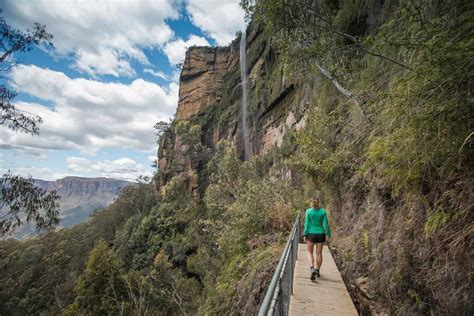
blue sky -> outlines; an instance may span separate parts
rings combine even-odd
[[[168,121],[174,114],[177,106],[179,69],[175,66],[182,62],[186,48],[195,45],[227,45],[244,26],[244,14],[237,1],[219,0],[151,0],[108,0],[104,1],[56,0],[3,0],[0,5],[7,23],[22,30],[31,27],[35,21],[46,25],[48,31],[54,36],[52,49],[36,48],[29,53],[17,56],[23,62],[0,80],[16,90],[15,104],[19,109],[40,115],[44,121],[37,136],[14,132],[0,125],[0,170],[51,180],[70,175],[92,177],[101,176],[132,180],[141,175],[151,175],[153,161],[156,157],[157,146],[152,125],[161,120]]]

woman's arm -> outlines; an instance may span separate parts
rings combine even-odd
[[[331,233],[327,217],[327,212],[325,212],[324,215],[323,220],[323,224],[327,237],[329,238],[331,237]]]
[[[306,209],[305,217],[304,232],[305,237],[309,232],[309,213]]]

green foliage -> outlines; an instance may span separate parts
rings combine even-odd
[[[359,3],[359,7],[353,11],[360,23],[366,25],[365,32],[357,35],[367,48],[378,50],[381,55],[403,61],[411,70],[402,69],[398,64],[384,58],[368,53],[360,57],[352,56],[345,76],[364,100],[362,107],[335,96],[337,92],[329,82],[317,84],[318,94],[308,116],[308,127],[298,138],[301,148],[300,164],[309,172],[325,181],[340,183],[358,173],[367,177],[379,177],[393,187],[395,193],[410,192],[419,192],[421,187],[430,186],[444,176],[467,169],[470,162],[468,158],[472,152],[469,125],[465,122],[473,119],[473,114],[468,95],[469,74],[472,67],[472,34],[466,21],[466,15],[472,8],[456,1],[459,11],[450,2],[437,6],[422,2],[405,3],[394,9],[389,6],[379,8],[380,13],[392,9],[391,15],[379,13],[377,22],[381,26],[373,30],[361,21],[365,15],[359,12],[369,8],[368,3]],[[346,3],[334,13],[334,29],[340,30],[355,17],[346,10]],[[424,7],[437,13],[418,12]],[[325,50],[319,49],[319,54],[325,54]],[[318,40],[309,37],[310,42]]]
[[[174,129],[175,134],[182,137],[184,142],[190,145],[198,143],[200,143],[200,139],[201,127],[198,125],[193,125],[189,122],[191,121],[182,120],[178,121]]]
[[[114,203],[102,211],[96,212],[88,222],[77,225],[71,228],[45,234],[36,238],[31,238],[24,241],[7,240],[0,243],[0,266],[2,270],[0,277],[0,313],[7,315],[24,315],[45,313],[54,314],[60,314],[63,309],[74,301],[75,297],[73,291],[74,286],[82,272],[86,269],[87,258],[97,241],[101,240],[118,245],[131,233],[126,230],[144,214],[148,213],[151,206],[156,204],[156,195],[154,183],[142,182],[135,186],[129,187],[122,191]],[[120,255],[126,258],[128,253],[121,248]]]
[[[209,151],[201,142],[201,126],[197,124],[194,124],[190,121],[181,120],[177,121],[173,128],[174,133],[180,140],[184,146],[181,146],[181,150],[180,154],[186,157],[190,160],[192,166],[195,168],[199,166],[208,159],[209,155]]]
[[[167,185],[159,203],[152,207],[150,211],[142,217],[127,224],[127,232],[120,241],[119,252],[125,256],[125,266],[132,271],[139,271],[146,276],[155,292],[153,296],[155,307],[159,308],[161,313],[167,314],[186,313],[194,310],[199,286],[198,279],[188,276],[187,260],[199,245],[200,233],[192,223],[198,219],[201,211],[194,203],[186,186],[185,178],[181,176],[175,176]]]
[[[396,267],[384,273],[386,285],[377,293],[383,298],[391,299],[395,313],[425,310],[430,294],[422,288],[431,281],[423,279],[407,244],[415,239],[412,222],[425,223],[425,236],[455,228],[455,234],[444,241],[450,245],[466,245],[471,229],[459,222],[469,222],[472,205],[464,201],[468,192],[465,177],[472,169],[472,132],[468,123],[472,118],[470,87],[473,57],[471,24],[472,8],[459,1],[436,3],[429,1],[311,1],[262,0],[243,3],[263,26],[265,36],[255,36],[248,58],[252,65],[263,61],[251,93],[251,113],[258,113],[254,123],[256,129],[271,116],[281,117],[301,94],[301,82],[312,91],[306,111],[306,128],[299,132],[286,134],[281,148],[272,150],[268,155],[244,162],[239,160],[232,142],[222,141],[211,150],[202,143],[213,138],[203,132],[219,132],[220,139],[228,135],[237,121],[239,104],[239,74],[236,67],[225,79],[221,100],[203,110],[189,120],[156,125],[165,146],[179,144],[180,153],[167,152],[167,166],[154,177],[166,185],[157,196],[155,184],[145,182],[124,191],[113,205],[96,213],[88,223],[25,242],[9,241],[0,244],[0,285],[1,314],[58,314],[66,308],[69,314],[229,314],[237,310],[243,314],[254,314],[296,212],[305,206],[304,198],[317,187],[341,210],[347,201],[339,193],[356,189],[362,196],[367,188],[381,190],[382,204],[400,204],[400,211],[375,214],[384,224],[400,219],[400,214],[413,211],[408,203],[414,195],[427,210],[418,218],[401,219],[403,243],[387,261]],[[357,273],[365,273],[366,265],[372,275],[381,276],[380,233],[365,223],[351,228],[352,236],[362,236],[348,243],[356,244],[355,252],[347,251],[345,261],[363,257],[364,267],[357,266]],[[189,179],[183,173],[180,158],[198,171],[199,193],[189,191]],[[287,177],[289,169],[296,166],[310,175],[310,181],[299,180]],[[269,111],[263,112],[286,89],[287,96]],[[359,217],[356,206],[334,222],[339,223],[355,213]],[[350,90],[354,98],[342,94],[335,81]],[[429,241],[419,237],[420,253]],[[322,65],[331,75],[325,75],[317,65]],[[365,196],[353,198],[363,204]],[[461,292],[464,288],[448,285]],[[403,309],[411,304],[417,309]]]
[[[34,181],[31,177],[26,178],[8,173],[7,173],[1,176],[0,181],[0,237],[12,233],[25,222],[28,223],[34,223],[38,232],[53,227],[59,223],[59,197],[55,191],[48,192],[34,185]]]
[[[15,229],[25,222],[34,222],[37,231],[51,228],[59,223],[59,207],[58,203],[59,197],[55,192],[48,192],[34,186],[34,181],[30,178],[25,178],[7,173],[0,176],[0,237],[13,233]],[[53,36],[46,31],[46,26],[35,22],[32,28],[24,31],[11,27],[1,15],[0,18],[0,71],[6,74],[20,62],[19,57],[23,53],[31,51],[36,45],[52,46]],[[39,125],[43,122],[40,116],[19,109],[12,103],[17,94],[6,84],[2,82],[0,86],[0,125],[14,131],[35,135],[39,134]]]
[[[265,257],[261,259],[265,262],[273,260],[263,246],[266,242],[275,243],[289,231],[294,214],[292,196],[292,189],[287,181],[270,176],[265,167],[264,158],[256,157],[249,161],[243,162],[237,159],[233,146],[225,140],[217,144],[215,155],[206,167],[210,176],[210,183],[205,195],[205,199],[208,217],[204,223],[217,249],[211,248],[205,252],[198,252],[192,260],[193,266],[200,266],[208,262],[208,266],[213,268],[204,277],[207,281],[206,286],[206,298],[201,304],[200,313],[221,314],[232,310],[232,302],[239,299],[241,293],[236,292],[236,285],[242,278],[249,265],[255,258],[255,252],[262,251],[261,255]],[[216,250],[217,258],[210,256]]]
[[[364,248],[367,256],[368,254],[369,256],[369,233],[367,229],[364,232],[363,236],[363,240]]]
[[[438,228],[444,225],[449,222],[455,213],[455,210],[439,210],[428,217],[424,227],[424,232],[427,237],[431,236],[434,232],[436,232]]]
[[[218,145],[217,153],[209,163],[210,182],[205,198],[208,211],[212,218],[217,221],[219,241],[225,244],[229,243],[229,251],[233,247],[242,247],[248,239],[257,234],[265,234],[276,230],[287,229],[291,222],[291,194],[287,194],[291,191],[288,182],[268,175],[262,169],[262,159],[257,157],[251,161],[243,162],[238,160],[232,147],[227,147],[225,141]]]
[[[74,303],[66,310],[65,315],[87,314],[102,315],[107,315],[111,313],[117,314],[124,308],[122,303],[126,295],[125,283],[122,277],[123,272],[122,267],[122,263],[104,241],[100,241],[91,252],[89,258],[86,269],[79,279],[77,284],[74,289],[76,296]]]
[[[281,247],[273,245],[271,246],[262,245],[248,253],[237,255],[225,261],[223,266],[211,286],[206,288],[206,299],[199,305],[198,315],[216,315],[231,314],[238,309],[243,307],[241,314],[248,315],[258,313],[259,304],[262,297],[256,293],[260,288],[267,285],[265,280],[269,280],[277,259],[276,254],[282,251]]]
[[[296,165],[314,176],[320,181],[330,185],[338,186],[342,182],[350,177],[351,173],[355,171],[357,160],[357,155],[360,151],[359,144],[349,142],[349,137],[353,137],[353,127],[350,121],[350,113],[357,110],[357,106],[352,104],[339,103],[340,99],[333,96],[338,93],[329,82],[318,80],[314,88],[318,93],[314,100],[314,104],[308,111],[307,126],[303,131],[296,134],[296,140],[299,146],[299,155],[293,159]]]
[[[46,26],[36,22],[31,29],[27,29],[26,32],[14,28],[7,24],[3,16],[0,16],[0,71],[7,72],[17,65],[19,56],[23,53],[31,51],[36,46],[44,45],[47,46],[52,46],[53,35],[46,31]],[[43,121],[39,116],[17,109],[12,102],[16,95],[7,85],[2,83],[0,86],[0,125],[4,126],[14,131],[18,131],[34,135],[39,133],[39,126]]]
[[[158,142],[157,140],[157,144],[161,138],[170,128],[170,123],[162,121],[158,121],[154,126],[155,132],[155,137],[156,135]]]
[[[67,315],[108,315],[112,314],[129,315],[151,315],[157,313],[158,309],[153,305],[159,301],[159,294],[150,279],[135,271],[131,270],[127,272],[124,270],[122,261],[118,258],[114,251],[108,247],[104,241],[99,241],[90,254],[88,262],[85,270],[80,277],[74,289],[76,295],[74,302],[67,307],[62,314]]]
[[[472,237],[472,200],[464,188],[472,183],[473,156],[472,127],[474,116],[471,93],[474,54],[473,7],[469,1],[456,0],[437,2],[426,0],[402,1],[311,1],[259,0],[242,2],[248,13],[274,35],[273,42],[287,64],[286,71],[295,78],[310,77],[314,93],[307,111],[306,129],[296,134],[298,152],[291,163],[308,174],[329,197],[344,218],[355,215],[341,205],[347,198],[358,203],[367,202],[366,189],[382,198],[381,214],[373,214],[379,225],[389,225],[396,216],[409,213],[411,219],[403,228],[410,228],[408,236],[418,233],[413,246],[396,254],[397,268],[387,272],[395,278],[378,289],[378,293],[390,301],[390,307],[394,313],[423,313],[429,306],[437,312],[459,313],[469,305],[467,296],[452,295],[440,298],[445,293],[468,293],[467,282],[448,282],[454,273],[462,278],[464,251],[469,248]],[[359,228],[340,223],[347,231],[356,230],[363,238],[360,248],[371,249],[374,256],[366,259],[374,279],[386,272],[376,270],[389,267],[380,256],[387,256],[388,242],[378,242],[376,236],[370,239],[374,244],[369,244],[369,233],[384,236],[374,228],[360,229],[375,220],[362,218]],[[423,266],[408,252],[424,247],[430,250],[433,262],[450,262],[450,270],[443,271],[434,290],[430,268]],[[402,227],[384,227],[389,233],[402,232]],[[434,246],[428,237],[435,234],[437,242]]]

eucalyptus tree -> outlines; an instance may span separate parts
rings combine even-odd
[[[0,16],[0,74],[2,78],[0,85],[0,124],[13,131],[35,135],[39,134],[39,126],[43,121],[40,116],[19,109],[12,101],[17,95],[6,83],[4,79],[7,75],[20,61],[21,54],[31,51],[36,46],[43,45],[52,46],[52,35],[46,31],[46,26],[35,22],[33,28],[23,31],[14,28],[7,23],[4,17]],[[51,227],[59,223],[59,196],[54,192],[49,192],[34,185],[34,181],[31,177],[27,178],[7,172],[0,177],[0,237],[12,232],[26,221],[34,223],[38,231]]]

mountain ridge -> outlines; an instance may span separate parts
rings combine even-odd
[[[58,228],[66,228],[87,221],[89,217],[95,210],[103,208],[107,206],[113,202],[123,188],[135,184],[132,182],[118,179],[103,177],[96,177],[92,178],[76,176],[68,176],[63,178],[51,181],[39,179],[34,179],[36,185],[42,189],[48,191],[56,191],[60,198],[60,216],[61,220]],[[19,229],[14,235],[15,238],[21,239],[31,237],[36,235],[34,228],[30,225],[26,224]]]

